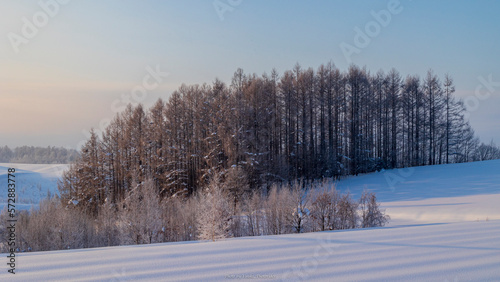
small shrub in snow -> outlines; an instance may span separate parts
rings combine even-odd
[[[384,226],[388,222],[390,218],[388,215],[385,215],[385,210],[380,210],[379,205],[376,200],[376,196],[373,192],[369,192],[365,190],[362,194],[359,203],[361,215],[361,228],[374,227]]]

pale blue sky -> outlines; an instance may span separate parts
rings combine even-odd
[[[228,83],[237,67],[241,67],[245,72],[261,74],[275,68],[281,73],[299,63],[304,67],[316,67],[331,60],[343,71],[350,65],[339,47],[343,41],[354,46],[355,26],[363,30],[374,19],[371,13],[388,9],[388,1],[295,1],[221,0],[217,3],[241,3],[223,14],[223,21],[218,15],[211,0],[171,1],[88,1],[74,0],[59,7],[26,43],[19,43],[17,54],[11,42],[13,33],[23,37],[24,17],[33,23],[33,16],[43,23],[43,10],[36,1],[3,0],[0,5],[0,145],[49,145],[75,147],[86,138],[82,131],[100,127],[99,123],[113,116],[112,105],[121,104],[122,95],[129,96],[132,89],[141,83],[147,74],[146,67],[159,67],[161,71],[170,73],[157,88],[149,91],[143,102],[148,106],[161,97],[168,98],[169,94],[183,83],[189,84],[211,82],[217,77]],[[401,1],[402,12],[392,15],[389,24],[381,28],[368,45],[351,57],[353,62],[374,72],[394,67],[404,75],[415,74],[423,76],[430,67],[442,78],[446,72],[454,78],[458,96],[475,100],[474,91],[481,83],[478,76],[500,82],[500,16],[500,1]],[[489,98],[477,101],[476,109],[470,112],[471,123],[483,141],[488,142],[493,139],[500,143],[500,85],[496,83]],[[57,3],[52,0],[41,0],[45,3]]]

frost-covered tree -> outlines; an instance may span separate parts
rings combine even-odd
[[[161,210],[160,199],[154,185],[153,180],[149,179],[147,181],[142,183],[133,185],[134,188],[130,191],[128,196],[122,203],[120,222],[124,241],[128,241],[137,244],[153,243],[158,242],[159,236],[162,229]]]
[[[250,195],[245,198],[245,212],[248,231],[247,229],[247,233],[251,236],[259,236],[264,234],[265,230],[264,204],[265,199],[262,195],[261,191],[257,190]]]
[[[111,203],[111,201],[106,200],[104,204],[99,208],[99,214],[96,222],[97,226],[96,226],[99,246],[115,246],[120,244],[120,239],[118,225],[118,215],[116,209],[116,205]]]
[[[390,217],[385,214],[385,210],[381,210],[376,200],[376,196],[373,192],[369,192],[365,190],[362,194],[359,201],[359,206],[361,214],[361,228],[374,227],[378,227],[383,226],[389,221]]]
[[[292,217],[294,208],[294,204],[292,203],[289,189],[284,189],[277,185],[273,185],[270,190],[268,194],[267,198],[264,204],[265,216],[267,232],[265,233],[275,235],[284,234],[290,232],[292,225]]]
[[[200,198],[198,214],[198,238],[202,240],[208,240],[215,241],[233,236],[230,231],[232,215],[228,197],[224,192],[221,186],[220,180],[216,177],[210,183],[207,189],[200,194]]]

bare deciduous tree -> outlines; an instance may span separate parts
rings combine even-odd
[[[358,203],[352,199],[350,192],[349,191],[341,196],[338,203],[338,229],[352,229],[357,227],[358,217],[357,209],[358,207]]]
[[[311,207],[311,216],[315,224],[315,229],[320,231],[331,230],[336,229],[336,224],[338,211],[338,207],[339,195],[334,186],[332,185],[327,185],[326,180],[321,188],[311,193],[314,193],[312,202]]]

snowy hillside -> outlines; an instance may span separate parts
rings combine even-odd
[[[387,202],[397,201],[418,200],[443,197],[452,197],[474,195],[495,194],[500,193],[500,160],[493,160],[489,161],[417,167],[384,171],[358,176],[352,176],[339,182],[337,188],[343,191],[348,189],[357,196],[364,188],[374,191],[380,201]]]
[[[353,177],[340,181],[337,185],[337,189],[343,191],[349,190],[357,197],[365,188],[376,192],[378,200],[382,202],[382,206],[391,217],[391,224],[420,222],[425,223],[457,222],[463,221],[500,219],[500,168],[500,160],[480,162],[430,166],[392,170]]]
[[[37,206],[40,200],[46,197],[49,190],[52,195],[57,194],[57,179],[61,176],[63,171],[67,169],[69,165],[61,164],[22,164],[0,163],[0,183],[1,191],[6,191],[7,183],[7,174],[8,168],[16,168],[15,178],[16,180],[17,208],[29,210],[33,206]],[[6,192],[5,193],[0,194],[0,209],[3,209],[6,202],[7,196]]]
[[[270,281],[275,279],[324,281],[408,281],[500,281],[500,161],[487,162],[421,167],[403,171],[395,170],[354,177],[338,182],[338,190],[349,190],[357,195],[365,188],[375,191],[388,213],[393,219],[388,227],[365,229],[271,236],[237,238],[216,242],[189,242],[90,249],[18,254],[18,275],[8,274],[5,268],[0,274],[0,280],[42,280],[46,281],[69,280],[132,281],[144,280],[155,281],[223,281],[227,279],[245,279]]]

